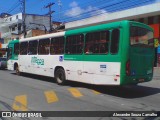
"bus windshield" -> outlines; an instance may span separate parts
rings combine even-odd
[[[142,45],[146,47],[154,47],[154,45],[153,32],[145,28],[140,27],[136,26],[131,26],[130,31],[130,40],[131,46],[137,46]]]
[[[12,55],[12,48],[8,48],[7,51],[7,59],[10,59]]]

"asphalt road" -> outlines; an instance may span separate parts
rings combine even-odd
[[[26,74],[22,76],[15,75],[13,71],[0,70],[0,110],[3,111],[15,111],[13,110],[20,111],[160,111],[160,79],[154,79],[149,82],[140,84],[137,86],[120,87],[102,86],[96,86],[73,82],[69,82],[64,86],[60,86],[55,83],[54,79],[46,77],[31,75]],[[134,120],[160,120],[160,118],[156,117],[126,117],[128,118],[122,117],[80,117],[56,117],[52,118],[21,118],[22,119],[31,119],[36,120],[43,119],[66,120],[85,120],[83,119],[92,120],[129,120],[127,119]],[[5,120],[20,119],[20,118],[0,118],[0,119]]]

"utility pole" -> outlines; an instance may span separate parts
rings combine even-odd
[[[45,7],[45,8],[49,8],[49,13],[48,14],[50,17],[50,33],[52,30],[52,13],[56,12],[51,10],[52,5],[56,4],[54,3],[50,3],[46,6]]]
[[[26,26],[25,22],[26,16],[26,0],[20,0],[20,1],[22,5],[22,15],[23,21],[22,26],[23,24],[23,30],[24,38],[26,38]]]

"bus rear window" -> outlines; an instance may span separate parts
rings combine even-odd
[[[135,45],[143,45],[151,47],[155,46],[154,45],[153,32],[147,29],[135,26],[131,26],[130,33],[130,42],[132,46]]]

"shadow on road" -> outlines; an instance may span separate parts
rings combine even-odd
[[[67,82],[65,86],[72,87],[77,87],[84,88],[88,89],[95,90],[103,94],[110,95],[118,97],[126,98],[130,99],[134,98],[138,98],[152,95],[160,93],[160,89],[159,88],[155,88],[151,87],[138,85],[136,86],[137,85],[129,86],[109,86],[91,85],[83,83],[68,81]],[[41,76],[37,75],[27,74],[26,73],[21,76],[25,77],[30,78],[37,80],[39,80],[52,83],[56,83],[57,82],[53,79],[55,78]],[[14,74],[16,73],[11,73]]]
[[[31,74],[25,73],[21,73],[20,77],[21,76],[28,78],[31,78],[37,80],[39,80],[52,83],[56,83],[57,82],[53,79],[55,78],[43,76]],[[12,73],[10,74],[16,75],[16,73]]]
[[[129,99],[143,97],[148,96],[160,93],[160,89],[158,88],[154,88],[146,86],[136,85],[138,86],[134,85],[136,86],[133,85],[129,86],[106,86],[94,85],[90,85],[82,83],[72,82],[68,82],[68,84],[66,85],[73,87],[78,87],[87,88],[93,90],[95,90],[101,93],[108,95],[110,95],[118,97],[127,98]]]

